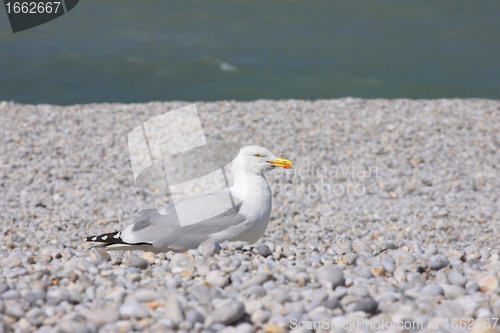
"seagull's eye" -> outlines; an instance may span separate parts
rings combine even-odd
[[[257,158],[261,158],[262,156],[258,154],[256,154],[255,157]]]

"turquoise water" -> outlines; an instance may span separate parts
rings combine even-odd
[[[82,0],[72,11],[58,19],[30,30],[14,34],[10,30],[5,10],[0,8],[0,99],[26,103],[68,104],[98,102],[143,102],[160,100],[241,100],[294,98],[299,99],[333,98],[349,96],[371,98],[427,98],[460,97],[500,98],[500,1],[440,0],[410,0],[364,1],[360,0],[296,1],[248,1]]]

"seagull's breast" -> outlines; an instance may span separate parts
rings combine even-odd
[[[270,189],[268,184],[264,177],[259,177],[259,179],[253,179],[250,185],[249,184],[241,185],[237,184],[233,187],[236,201],[241,201],[242,203],[239,213],[245,217],[244,222],[234,226],[232,226],[225,230],[211,235],[211,238],[220,241],[226,240],[235,241],[246,241],[250,243],[255,243],[265,232],[268,226],[270,218],[272,206],[272,199]]]

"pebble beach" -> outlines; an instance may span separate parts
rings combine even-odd
[[[273,208],[270,224],[264,236],[255,245],[242,242],[206,243],[185,253],[115,252],[92,248],[82,241],[83,237],[121,229],[129,218],[143,209],[164,207],[172,201],[163,191],[136,187],[128,155],[127,134],[148,119],[193,103],[183,102],[153,102],[145,104],[92,104],[68,106],[32,105],[0,102],[0,229],[0,332],[268,332],[500,332],[500,174],[500,101],[475,99],[405,100],[343,98],[332,100],[231,101],[195,102],[207,140],[264,146],[276,155],[293,161],[296,169],[271,171],[267,178],[273,192]]]

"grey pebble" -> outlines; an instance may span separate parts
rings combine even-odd
[[[463,288],[467,282],[467,280],[460,272],[453,270],[448,273],[448,278],[449,282],[455,285],[462,286]]]
[[[290,300],[290,296],[288,292],[283,291],[279,291],[275,294],[274,299],[275,301],[279,303],[283,303]]]
[[[356,286],[351,286],[351,287],[347,289],[348,294],[350,295],[354,295],[362,297],[366,297],[370,295],[369,294],[368,290],[364,287],[354,285]]]
[[[46,296],[46,292],[44,289],[40,288],[34,288],[25,294],[23,298],[27,300],[28,302],[33,303],[34,303],[39,300],[43,300]]]
[[[367,267],[358,267],[360,268],[356,270],[359,276],[367,279],[371,278],[373,275],[371,269]]]
[[[391,257],[387,257],[383,260],[382,260],[381,264],[385,271],[389,273],[393,273],[395,271],[396,267],[395,260]]]
[[[175,322],[181,322],[184,320],[185,316],[184,309],[180,302],[176,299],[173,297],[169,297],[165,305],[165,312],[166,318],[171,320]]]
[[[250,320],[254,325],[260,324],[264,324],[270,319],[271,315],[272,314],[268,311],[264,310],[258,310],[253,313],[252,314]]]
[[[231,302],[221,307],[216,309],[211,315],[215,322],[221,323],[225,325],[230,325],[237,321],[243,317],[245,313],[245,308],[244,304],[238,301],[231,301]]]
[[[303,272],[305,271],[305,267],[295,266],[290,266],[292,267],[288,267],[283,273],[284,276],[290,281],[296,282],[296,275],[301,272]]]
[[[340,303],[344,306],[348,306],[346,305],[353,304],[359,302],[362,298],[362,297],[355,295],[345,295],[340,301]]]
[[[10,302],[7,304],[5,304],[4,314],[5,312],[5,314],[15,318],[20,318],[24,316],[25,315],[25,311],[23,309],[22,305],[18,303],[14,303]]]
[[[264,309],[265,308],[262,302],[263,301],[253,300],[248,302],[247,302],[244,304],[245,308],[245,312],[250,315],[254,313],[255,311]]]
[[[48,304],[54,305],[58,304],[63,301],[67,301],[71,300],[69,292],[66,289],[61,287],[59,287],[52,289],[48,290],[48,291],[46,296]]]
[[[373,251],[370,246],[363,242],[359,242],[355,245],[354,250],[357,253],[367,252],[365,253],[372,253]]]
[[[151,289],[139,289],[134,292],[133,297],[134,300],[140,302],[150,302],[159,299],[162,295],[156,291]]]
[[[442,287],[436,284],[431,284],[427,285],[421,289],[420,293],[425,296],[435,296],[444,295],[444,291]]]
[[[1,297],[5,300],[8,300],[17,299],[21,297],[18,291],[14,289],[10,289],[12,290],[8,290],[3,293],[2,293]]]
[[[142,269],[144,269],[148,268],[149,264],[145,259],[137,257],[138,256],[133,256],[128,259],[127,259],[126,263],[128,267],[136,267]]]
[[[344,262],[345,260],[347,264],[350,265],[354,264],[359,257],[360,256],[356,253],[346,253],[344,256]]]
[[[331,295],[333,297],[338,299],[342,299],[348,293],[348,289],[346,287],[342,286],[338,286],[333,292]]]
[[[235,327],[235,333],[252,333],[253,331],[253,327],[251,324],[247,323],[242,323]]]
[[[448,263],[446,261],[438,260],[431,260],[426,262],[427,266],[427,267],[433,270],[439,270],[444,267],[446,267]]]
[[[44,319],[47,317],[44,311],[37,307],[32,307],[31,309],[26,312],[25,316],[29,321],[32,325],[37,326],[37,327],[42,325]]]
[[[219,272],[221,271],[215,270],[217,271],[212,271],[206,275],[205,280],[207,283],[213,286],[222,288],[229,284],[229,279],[224,276]]]
[[[165,283],[166,286],[170,288],[178,288],[180,286],[180,282],[175,278],[169,278]]]
[[[118,309],[108,308],[107,309],[103,309],[88,311],[90,312],[85,313],[85,317],[87,318],[89,323],[95,324],[97,327],[101,327],[107,324],[112,323],[113,323],[119,320],[120,316]]]
[[[362,311],[366,313],[372,314],[376,313],[378,305],[376,301],[370,297],[364,297],[357,303],[356,304],[353,310],[356,311]]]
[[[249,296],[252,296],[260,298],[265,296],[267,294],[266,289],[259,285],[254,285],[247,288],[244,293]]]
[[[487,260],[488,259],[489,259],[491,255],[490,251],[485,248],[481,248],[479,252],[481,257],[481,259]]]
[[[466,293],[465,289],[461,286],[457,285],[445,285],[443,286],[444,292],[444,296],[448,299],[455,299],[464,296]]]
[[[121,319],[137,318],[142,319],[140,318],[145,318],[150,316],[148,307],[145,306],[136,301],[132,301],[122,304],[119,308],[119,312]]]
[[[9,286],[5,283],[0,283],[0,294],[2,294],[9,289]]]
[[[396,261],[397,265],[407,265],[411,264],[416,260],[414,256],[409,252],[404,250],[389,250],[388,253],[392,258]]]
[[[204,316],[197,311],[193,309],[191,309],[187,311],[186,316],[186,320],[192,323],[203,323],[205,320]],[[178,318],[179,318],[183,317],[179,315]]]
[[[300,301],[295,301],[297,302],[289,302],[284,304],[285,309],[290,313],[303,313],[305,310],[304,304]]]
[[[81,323],[74,321],[63,320],[57,327],[56,333],[92,333],[93,330],[85,325]]]
[[[240,287],[241,289],[245,289],[253,285],[261,285],[271,279],[270,275],[266,273],[257,273],[245,281],[244,281]]]
[[[198,251],[205,257],[213,257],[214,255],[219,253],[221,248],[219,242],[209,240],[198,247]]]
[[[343,243],[338,243],[333,246],[332,247],[338,255],[343,255],[347,253],[352,252],[352,245],[350,242],[347,242]]]
[[[262,286],[267,290],[274,290],[279,286],[273,281],[268,281],[262,284]]]
[[[331,265],[327,266],[324,266],[317,269],[315,273],[316,280],[319,281],[323,280],[331,282],[332,286],[332,288],[336,288],[337,286],[341,286],[345,284],[345,281],[343,273],[341,269],[335,266]]]
[[[481,289],[476,281],[468,281],[465,286],[466,292],[470,295],[475,293],[479,291]]]
[[[254,252],[263,256],[263,257],[267,257],[271,255],[272,253],[272,252],[269,247],[265,244],[259,243],[261,244],[257,244],[254,248]]]
[[[331,296],[324,302],[324,306],[328,308],[333,310],[339,308],[341,308],[342,305],[341,305],[340,301],[336,298],[332,296]]]
[[[426,249],[425,254],[431,256],[438,254],[438,250],[436,246],[435,245],[431,245]]]
[[[320,289],[318,292],[316,292],[313,298],[310,303],[311,308],[314,308],[318,306],[323,305],[328,298],[329,296],[327,292],[323,290]]]

